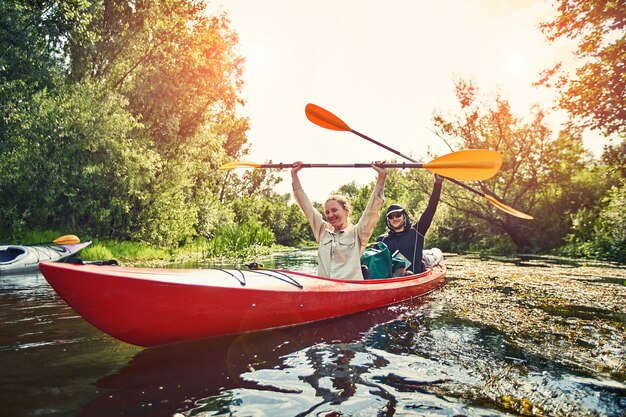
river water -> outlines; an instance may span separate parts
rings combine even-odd
[[[466,317],[452,297],[463,278],[459,260],[449,269],[447,286],[418,300],[319,323],[280,330],[213,339],[149,349],[143,349],[120,342],[98,331],[67,307],[39,274],[0,277],[0,415],[7,416],[424,416],[460,416],[550,415],[561,416],[624,416],[626,404],[622,350],[613,355],[618,372],[597,372],[515,341],[507,332]],[[287,268],[315,272],[314,251],[293,252],[261,260],[269,268]],[[625,295],[622,270],[614,282],[603,282]],[[624,330],[624,313],[606,311],[618,318],[617,328]]]

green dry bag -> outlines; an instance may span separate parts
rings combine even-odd
[[[361,265],[365,265],[369,271],[369,279],[375,279],[388,278],[392,276],[392,258],[389,250],[386,244],[382,242],[376,242],[366,249],[361,258]]]

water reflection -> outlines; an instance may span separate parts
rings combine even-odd
[[[510,343],[506,335],[496,330],[458,319],[454,313],[438,303],[435,299],[421,305],[396,320],[375,326],[358,341],[335,343],[320,343],[285,355],[280,363],[271,368],[255,369],[241,375],[245,382],[258,384],[256,388],[238,387],[198,401],[196,407],[182,414],[188,416],[220,415],[227,410],[227,415],[264,416],[345,415],[356,416],[417,414],[426,416],[459,415],[507,415],[511,412],[524,415],[617,416],[626,404],[626,387],[622,383],[595,378],[575,371],[554,361],[524,351]]]
[[[562,415],[585,416],[618,415],[624,408],[625,385],[613,381],[608,382],[577,373],[555,362],[521,351],[507,342],[506,336],[492,329],[487,329],[456,319],[452,312],[435,312],[425,305],[419,308],[423,326],[415,326],[415,321],[403,319],[377,326],[361,340],[347,343],[322,343],[285,355],[280,364],[270,369],[252,370],[242,376],[245,381],[257,383],[261,388],[238,387],[198,401],[197,407],[182,414],[188,416],[210,416],[228,410],[228,415],[262,416],[346,415],[355,416],[419,414],[425,416],[460,415],[507,415],[511,412],[527,415]]]
[[[84,408],[81,415],[87,416],[135,414],[149,407],[151,416],[169,416],[176,412],[195,409],[192,414],[209,407],[213,410],[231,407],[229,392],[241,390],[255,392],[284,394],[301,392],[301,388],[285,386],[278,383],[249,379],[250,372],[278,372],[278,380],[283,380],[294,366],[283,361],[286,356],[308,351],[311,346],[336,346],[360,341],[373,326],[397,318],[401,313],[420,307],[424,301],[414,300],[400,305],[365,312],[337,319],[284,329],[197,341],[141,351],[121,370],[98,380],[95,384],[105,393]],[[346,375],[342,382],[347,384],[351,381]]]
[[[245,388],[228,389],[217,395],[199,400],[196,407],[182,414],[188,416],[236,415],[249,416],[336,416],[345,415],[356,416],[393,415],[507,415],[492,409],[483,408],[480,404],[468,404],[463,395],[450,395],[451,391],[440,392],[437,386],[442,384],[477,383],[478,379],[460,371],[454,364],[443,364],[433,357],[425,358],[409,352],[414,348],[414,340],[404,332],[409,328],[402,317],[387,323],[375,326],[360,339],[350,342],[319,343],[283,356],[280,364],[270,369],[255,369],[242,375],[244,381],[257,383],[260,388],[253,389]],[[420,304],[403,313],[410,317],[414,315],[430,315],[428,304]]]
[[[0,414],[10,416],[47,415],[64,416],[75,416],[83,403],[97,394],[92,382],[96,379],[111,372],[129,360],[139,349],[116,341],[103,334],[84,321],[56,295],[42,275],[36,273],[25,275],[0,276],[0,376]]]

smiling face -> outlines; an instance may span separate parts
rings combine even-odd
[[[405,225],[404,211],[394,211],[396,212],[391,212],[387,217],[389,224],[394,231],[396,232],[400,232],[404,229]]]
[[[350,214],[349,209],[340,202],[334,199],[328,199],[324,205],[325,209],[325,213],[326,221],[332,225],[335,231],[340,231],[347,227],[349,214]]]

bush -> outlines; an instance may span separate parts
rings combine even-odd
[[[626,191],[624,186],[617,186],[610,189],[603,200],[599,211],[583,209],[576,213],[573,223],[572,232],[567,239],[567,244],[557,252],[565,255],[596,258],[626,263],[626,218],[624,214],[626,210]]]
[[[251,224],[232,225],[228,225],[217,228],[211,238],[207,243],[205,249],[204,257],[244,257],[257,254],[259,247],[263,246],[268,247],[274,244],[275,240],[274,235],[270,229],[262,226],[257,223],[249,223]]]
[[[604,201],[608,203],[600,213],[595,223],[595,244],[601,258],[624,263],[626,262],[626,189],[623,187],[612,187]]]
[[[106,260],[115,259],[112,253],[107,247],[100,243],[93,243],[93,244],[84,249],[80,252],[78,256],[83,259],[88,260]]]

